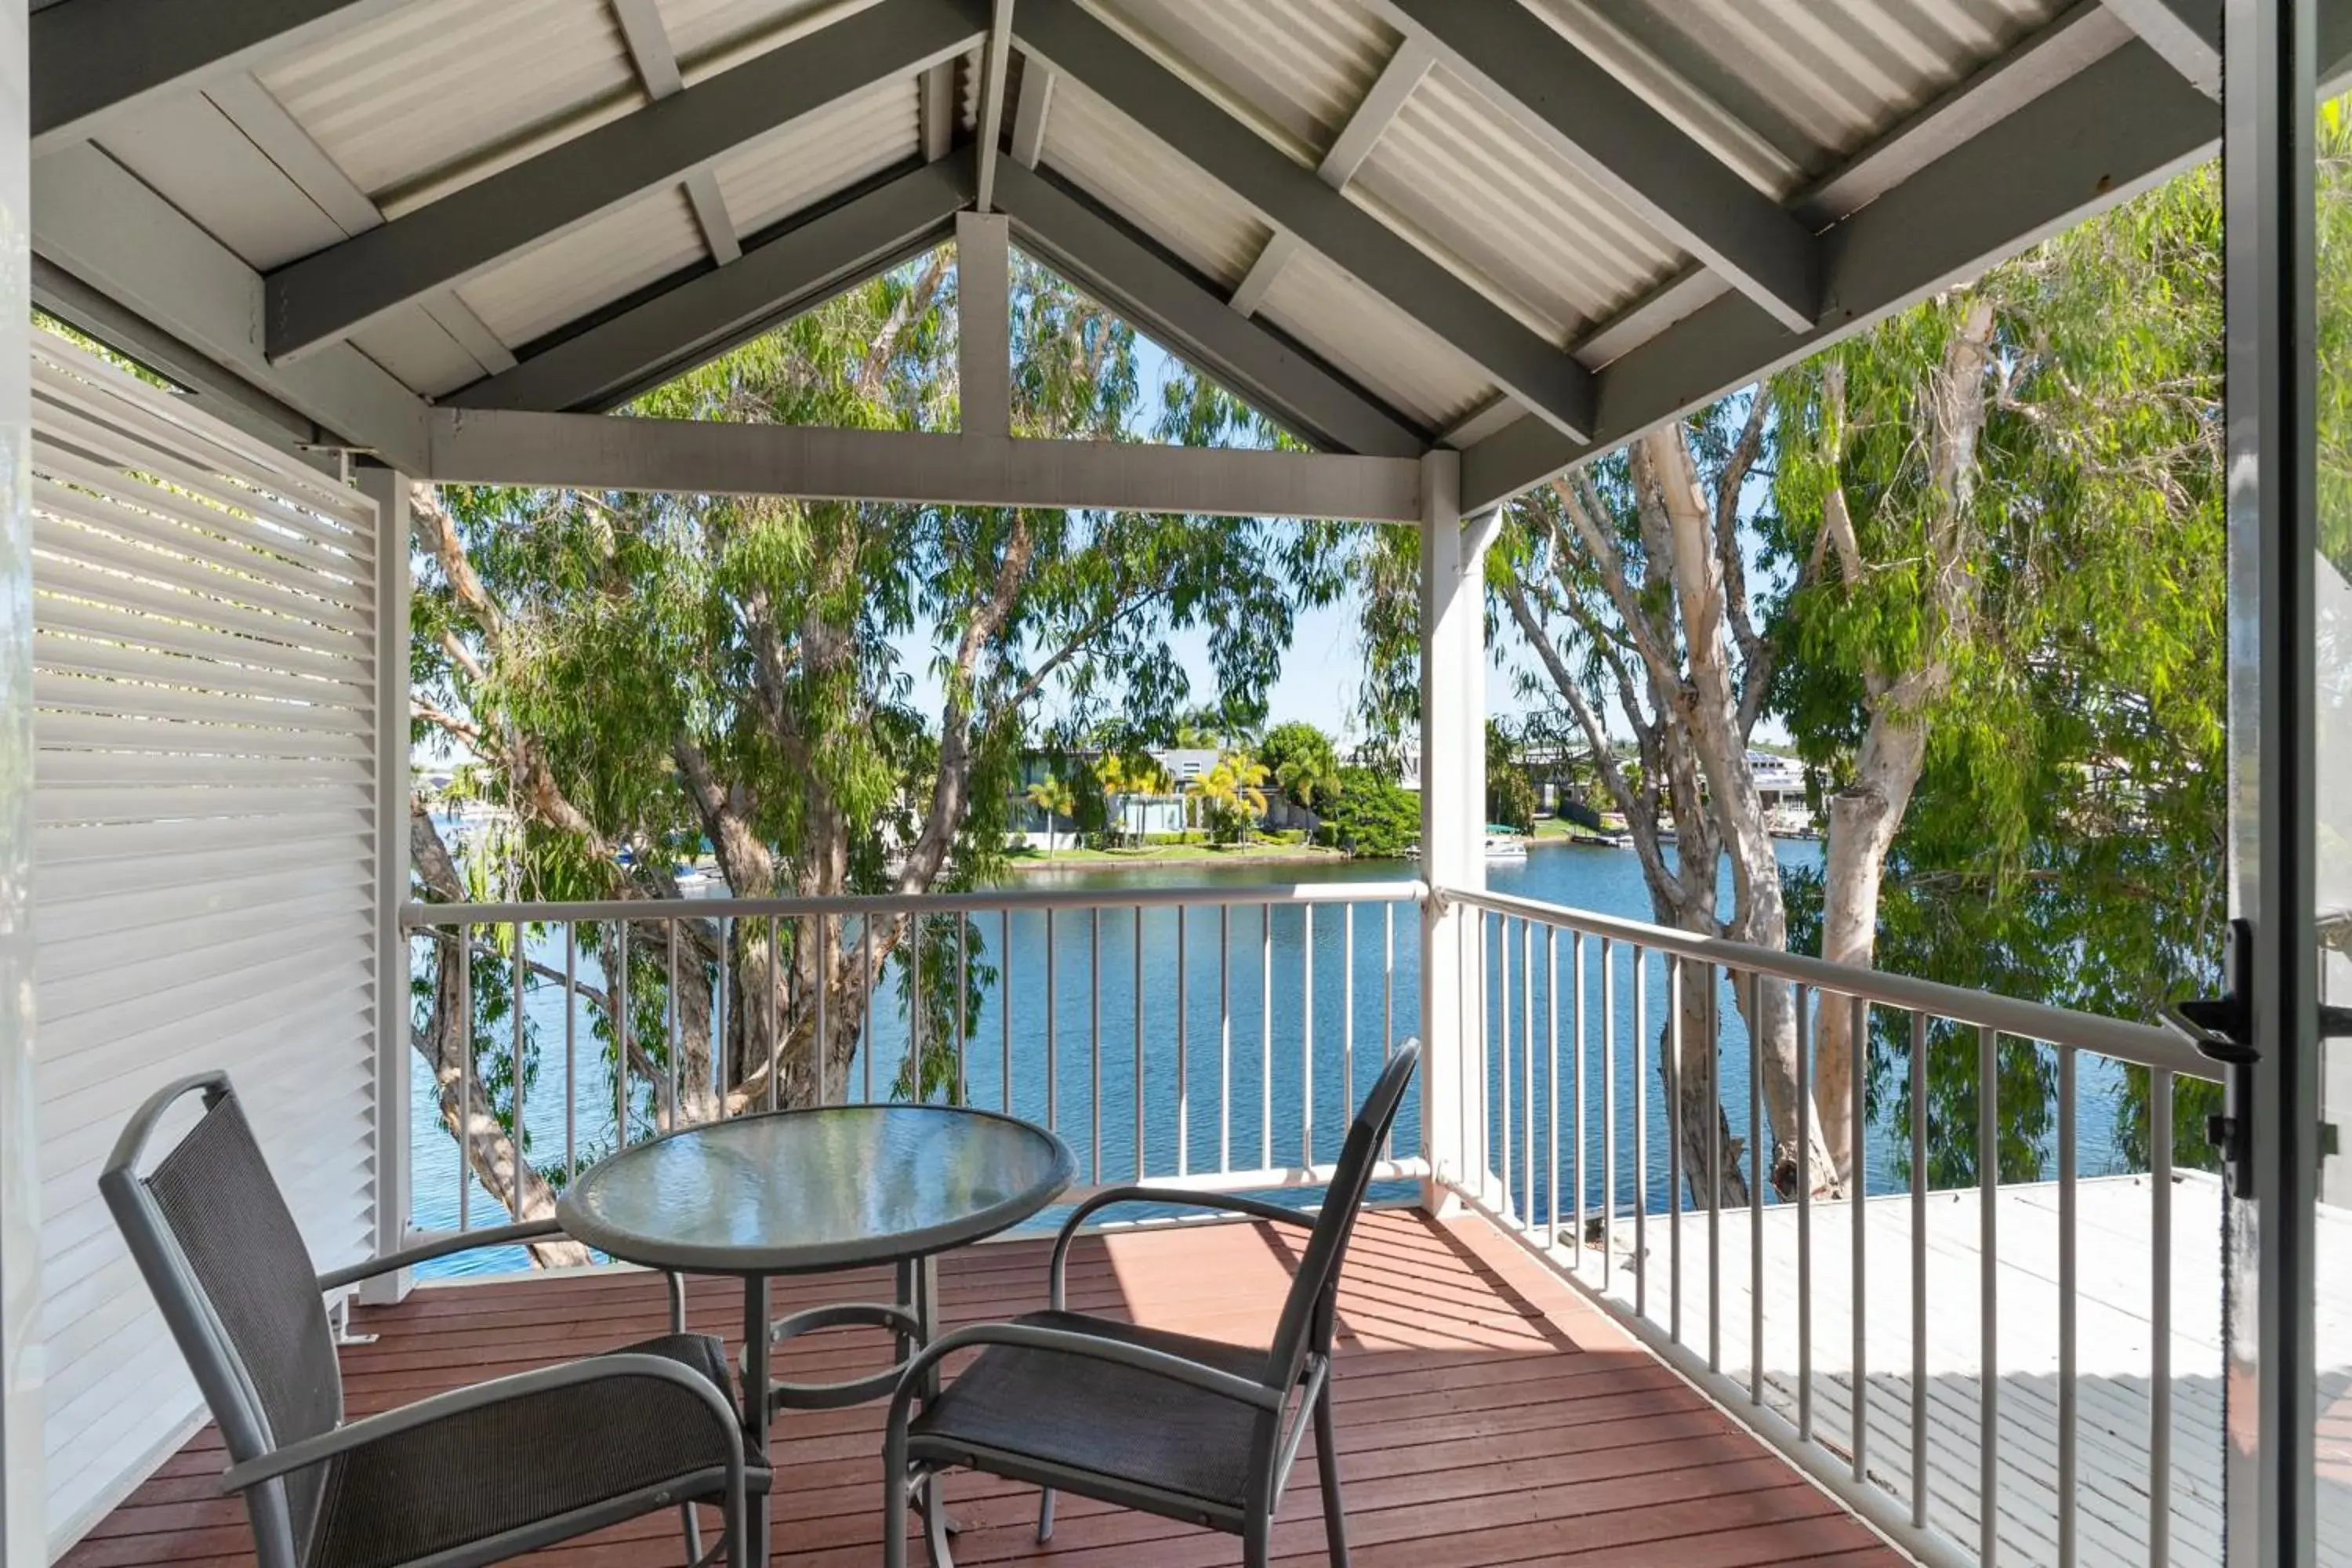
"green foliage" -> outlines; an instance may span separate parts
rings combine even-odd
[[[1257,748],[1257,756],[1271,771],[1272,781],[1281,795],[1299,808],[1318,812],[1328,808],[1341,792],[1339,760],[1331,737],[1309,722],[1291,721],[1269,729]]]
[[[1341,769],[1339,797],[1323,817],[1323,831],[1328,840],[1354,857],[1369,858],[1402,858],[1421,837],[1420,800],[1384,773],[1362,767]]]
[[[1536,789],[1517,760],[1517,744],[1501,724],[1489,718],[1486,726],[1486,789],[1487,821],[1532,834],[1535,817],[1539,804]]]
[[[1199,796],[1214,841],[1248,843],[1253,827],[1264,817],[1268,805],[1265,788],[1269,773],[1265,764],[1242,752],[1226,752],[1199,784]]]
[[[1787,563],[1819,557],[1823,494],[1832,481],[1844,486],[1865,557],[1885,564],[1858,582],[1823,576],[1781,605],[1774,630],[1786,650],[1774,696],[1807,762],[1841,784],[1860,736],[1865,676],[1905,668],[1935,637],[1956,658],[1950,689],[1932,703],[1927,763],[1886,865],[1876,959],[1883,967],[2091,1011],[2151,1019],[2159,1002],[2213,983],[2224,914],[2226,792],[2221,218],[2217,172],[2207,167],[2185,175],[1989,273],[1968,292],[1930,302],[1832,352],[1846,373],[1851,416],[1840,472],[1825,472],[1816,435],[1825,356],[1783,376],[1773,508],[1765,514],[1767,546]],[[1997,315],[1992,410],[1979,451],[1984,472],[1969,517],[1979,608],[1965,628],[1941,623],[1920,562],[1927,520],[1919,389],[1968,300],[1990,300]],[[2046,1144],[2051,1063],[2021,1046],[2002,1056],[2003,1174],[2034,1175]],[[1938,1054],[1929,1089],[1937,1125],[1972,1121],[1977,1058],[1958,1047]],[[1872,1068],[1873,1099],[1907,1096],[1907,1040],[1894,1019],[1880,1020]],[[1791,880],[1791,943],[1809,943],[1818,930],[1819,883]],[[1938,1139],[1935,1177],[1974,1180],[1973,1135]],[[2145,1158],[2145,1088],[2126,1096],[2120,1141],[2127,1157]],[[2200,1094],[2184,1084],[2178,1145],[2185,1159],[2202,1150]]]

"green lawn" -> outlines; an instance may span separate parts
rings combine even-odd
[[[1009,858],[1015,867],[1024,868],[1107,864],[1146,864],[1198,861],[1269,860],[1340,858],[1337,850],[1305,845],[1254,843],[1246,846],[1188,844],[1148,846],[1140,848],[1100,849],[1082,847],[1057,847],[1049,857],[1043,849],[1023,848],[1010,852]]]

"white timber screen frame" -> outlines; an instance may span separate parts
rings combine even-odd
[[[32,333],[37,1005],[41,1045],[37,1066],[47,1539],[53,1554],[73,1542],[184,1439],[202,1416],[198,1391],[100,1199],[95,1177],[131,1109],[173,1078],[215,1068],[230,1072],[320,1268],[368,1257],[374,1239],[377,1008],[404,1021],[404,977],[379,978],[377,509],[365,496],[190,407],[187,400],[45,331]]]

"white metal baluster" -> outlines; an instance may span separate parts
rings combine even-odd
[[[1261,903],[1261,1148],[1260,1169],[1273,1168],[1273,1123],[1272,984],[1271,903]]]
[[[666,921],[667,982],[665,1012],[666,1049],[666,1073],[668,1092],[670,1126],[674,1129],[683,1125],[679,1058],[680,1009],[678,985],[678,921],[673,918]]]
[[[1457,1130],[1463,1169],[1456,1173],[1458,1181],[1476,1180],[1477,1189],[1483,1194],[1486,1180],[1483,1150],[1472,1160],[1470,1073],[1469,1058],[1474,1055],[1484,1056],[1483,1012],[1479,1021],[1480,1036],[1473,1037],[1469,1028],[1469,934],[1475,921],[1467,919],[1456,921],[1456,1037],[1462,1043],[1455,1066],[1456,1079]],[[1483,949],[1485,912],[1473,911]]]
[[[1708,1036],[1707,1066],[1708,1197],[1706,1236],[1707,1267],[1708,1368],[1712,1373],[1720,1371],[1721,1312],[1721,1289],[1720,1238],[1723,1111],[1720,1079],[1720,1057],[1723,1047],[1723,1026],[1719,1013],[1722,985],[1712,964],[1702,969]]]
[[[2075,1496],[2078,1458],[2077,1331],[2076,1296],[2078,1277],[2076,1162],[2076,1052],[2058,1046],[2059,1349],[2058,1542],[2060,1568],[2073,1568],[2077,1560],[2077,1505]]]
[[[1649,1272],[1646,1234],[1647,1184],[1646,1179],[1647,1129],[1645,1084],[1646,985],[1646,951],[1636,943],[1633,948],[1633,1013],[1630,1081],[1634,1144],[1633,1162],[1634,1205],[1633,1209],[1635,1274],[1634,1288],[1636,1318],[1647,1321],[1646,1284]]]
[[[1496,1128],[1491,1117],[1485,1121],[1493,1135],[1499,1156],[1500,1188],[1496,1205],[1507,1216],[1513,1206],[1512,1163],[1511,1001],[1510,975],[1511,966],[1510,921],[1507,915],[1497,920],[1496,990],[1493,1012],[1500,1046],[1499,1060],[1492,1073],[1482,1073],[1482,1079],[1499,1076],[1500,1128]],[[1490,1168],[1497,1163],[1490,1159]]]
[[[1143,908],[1138,905],[1133,910],[1133,1082],[1135,1165],[1136,1181],[1142,1182],[1146,1173],[1144,989],[1143,979]],[[1177,911],[1181,922],[1181,907]]]
[[[921,1034],[922,1001],[922,950],[925,925],[920,914],[908,916],[908,1042],[905,1071],[908,1099],[911,1103],[922,1103],[926,1099],[923,1083]]]
[[[1045,911],[1046,973],[1045,977],[1045,1037],[1046,1121],[1049,1130],[1058,1131],[1057,945],[1055,939],[1055,911],[1050,905]]]
[[[1867,1217],[1866,1074],[1870,1008],[1866,998],[1852,999],[1849,1029],[1851,1173],[1846,1192],[1851,1222],[1852,1275],[1850,1298],[1852,1345],[1851,1397],[1851,1472],[1856,1482],[1867,1481],[1866,1454],[1869,1394],[1866,1352],[1866,1221]]]
[[[1521,1008],[1521,1055],[1520,1070],[1522,1225],[1531,1227],[1535,1222],[1536,1129],[1533,1015],[1535,994],[1533,985],[1531,922],[1522,919],[1520,959]]]
[[[1000,1005],[1000,1074],[1001,1110],[1006,1114],[1013,1114],[1013,954],[1009,940],[1010,908],[1000,910],[999,970]]]
[[[730,919],[722,916],[718,922],[718,980],[713,1010],[713,1033],[709,1052],[713,1079],[707,1087],[711,1090],[713,1106],[719,1117],[725,1116],[728,1028],[731,949]]]
[[[1811,1440],[1812,1433],[1811,1188],[1811,1142],[1812,1125],[1811,1015],[1811,987],[1800,984],[1796,990],[1796,1072],[1798,1189],[1797,1242],[1798,1335],[1798,1423],[1801,1440]]]
[[[1089,1060],[1090,1179],[1095,1185],[1101,1185],[1102,1083],[1100,907],[1089,907],[1089,948],[1088,969],[1089,1007]]]
[[[1343,916],[1342,947],[1343,958],[1342,988],[1342,1040],[1341,1125],[1345,1127],[1355,1108],[1353,1079],[1355,988],[1354,984],[1355,904],[1342,905]]]
[[[1682,1216],[1685,1205],[1683,1160],[1681,1074],[1683,1065],[1685,973],[1684,961],[1678,953],[1668,959],[1668,1037],[1664,1090],[1668,1119],[1668,1248],[1672,1262],[1669,1284],[1670,1341],[1682,1342],[1682,1287],[1685,1256],[1682,1247]]]
[[[2150,1568],[2166,1568],[2169,1562],[2172,1423],[2172,1296],[2173,1075],[2168,1069],[2153,1068],[2150,1080],[2151,1199],[2152,1238],[2151,1285],[2152,1289],[2148,1531]]]
[[[618,973],[610,994],[615,1050],[616,1149],[626,1149],[630,1107],[629,1060],[632,1032],[628,1003],[628,978],[631,966],[631,931],[629,921],[618,922]]]
[[[1313,1027],[1314,1024],[1314,907],[1311,903],[1302,906],[1301,1083],[1301,1167],[1307,1169],[1313,1168],[1314,1071]]]
[[[472,1125],[475,1074],[470,960],[471,927],[462,924],[457,929],[460,1032],[460,1072],[458,1121],[461,1135],[457,1163],[458,1227],[461,1232],[470,1228],[470,1173],[467,1150]]]
[[[1928,1020],[1925,1014],[1914,1012],[1911,1016],[1910,1066],[1911,1080],[1911,1325],[1912,1338],[1911,1439],[1912,1520],[1915,1527],[1924,1530],[1927,1523],[1930,1489],[1927,1458],[1928,1432],[1927,1247]]]
[[[869,910],[861,921],[861,941],[863,958],[863,987],[864,1009],[861,1020],[859,1053],[863,1060],[863,1098],[867,1104],[874,1101],[874,1058],[878,1039],[875,1003],[875,966],[874,914]]]
[[[1383,938],[1381,1060],[1384,1068],[1391,1058],[1394,1047],[1393,1005],[1393,987],[1395,963],[1394,904],[1383,904]],[[1389,1142],[1389,1156],[1395,1159],[1396,1135],[1392,1123]]]
[[[822,1108],[828,1099],[830,1039],[827,1016],[830,987],[835,971],[832,955],[832,929],[830,918],[820,916],[810,922],[816,942],[816,994],[814,1000],[815,1030],[812,1047],[814,1103]]]
[[[1546,1082],[1549,1152],[1546,1163],[1548,1243],[1551,1248],[1559,1247],[1561,1225],[1559,1203],[1560,1126],[1559,1110],[1559,973],[1557,946],[1558,926],[1547,922],[1546,931],[1547,1032]]]
[[[1980,1383],[1979,1563],[1982,1568],[1994,1568],[1998,1555],[1998,1425],[2000,1381],[1998,1368],[1998,1237],[1997,1206],[1999,1173],[1998,1082],[1998,1036],[1990,1026],[1979,1027],[1979,1172],[1980,1208]]]
[[[1175,910],[1177,930],[1176,959],[1177,968],[1176,1052],[1178,1114],[1177,1119],[1177,1173],[1181,1177],[1190,1174],[1189,1024],[1189,966],[1188,940],[1191,908],[1180,905]]]
[[[1584,1230],[1587,1203],[1586,1189],[1587,1157],[1586,1010],[1587,978],[1584,932],[1572,932],[1570,960],[1573,972],[1571,1025],[1571,1069],[1574,1126],[1574,1162],[1571,1174],[1572,1196],[1575,1211],[1571,1238],[1573,1266],[1581,1277],[1584,1265]]]
[[[953,1001],[956,1103],[962,1106],[970,1103],[968,1060],[968,1026],[967,1009],[970,992],[969,956],[970,911],[959,911],[957,918],[957,982]]]
[[[512,1195],[513,1218],[521,1220],[522,1173],[527,1167],[526,1079],[526,1004],[527,992],[526,927],[519,921],[513,923],[512,1000],[510,1008],[512,1023],[511,1072],[512,1142],[516,1180]]]
[[[1601,1092],[1601,1289],[1605,1294],[1611,1288],[1613,1269],[1612,1229],[1615,1215],[1615,1156],[1614,1135],[1615,1089],[1614,1059],[1615,1039],[1615,984],[1612,941],[1603,937],[1600,950],[1602,1026]]]
[[[1750,1302],[1750,1404],[1760,1407],[1763,1401],[1763,1194],[1766,1178],[1761,1122],[1761,1054],[1757,1047],[1753,1024],[1748,1050],[1748,1140],[1749,1158],[1751,1298]],[[1752,1021],[1762,1018],[1765,978],[1752,973],[1748,978],[1748,1016]]]
[[[564,994],[565,1006],[564,1038],[565,1086],[565,1160],[567,1182],[577,1175],[577,1098],[576,1031],[577,931],[575,922],[564,921],[566,946]]]
[[[1230,905],[1218,905],[1219,1065],[1218,1086],[1219,1172],[1231,1171],[1231,1089],[1232,1017],[1230,982],[1231,954]]]

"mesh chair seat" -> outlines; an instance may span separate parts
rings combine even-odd
[[[492,1405],[388,1437],[322,1466],[317,1520],[304,1560],[309,1568],[388,1568],[565,1515],[593,1510],[677,1483],[682,1489],[659,1503],[720,1496],[728,1454],[705,1404],[677,1385],[632,1379],[586,1383]],[[605,1352],[656,1355],[688,1365],[732,1395],[722,1342],[711,1336],[683,1334],[660,1337]],[[755,1468],[747,1478],[764,1491],[767,1475]],[[751,1466],[762,1466],[762,1456],[746,1451]]]
[[[1138,1369],[1055,1351],[992,1344],[982,1351],[908,1427],[909,1455],[919,1461],[971,1466],[976,1450],[1087,1470],[1104,1477],[1239,1510],[1246,1504],[1255,1409],[1248,1405]],[[1020,1324],[1072,1331],[1159,1350],[1255,1381],[1265,1376],[1269,1354],[1265,1349],[1241,1346],[1066,1311],[1038,1311],[1016,1319]]]

